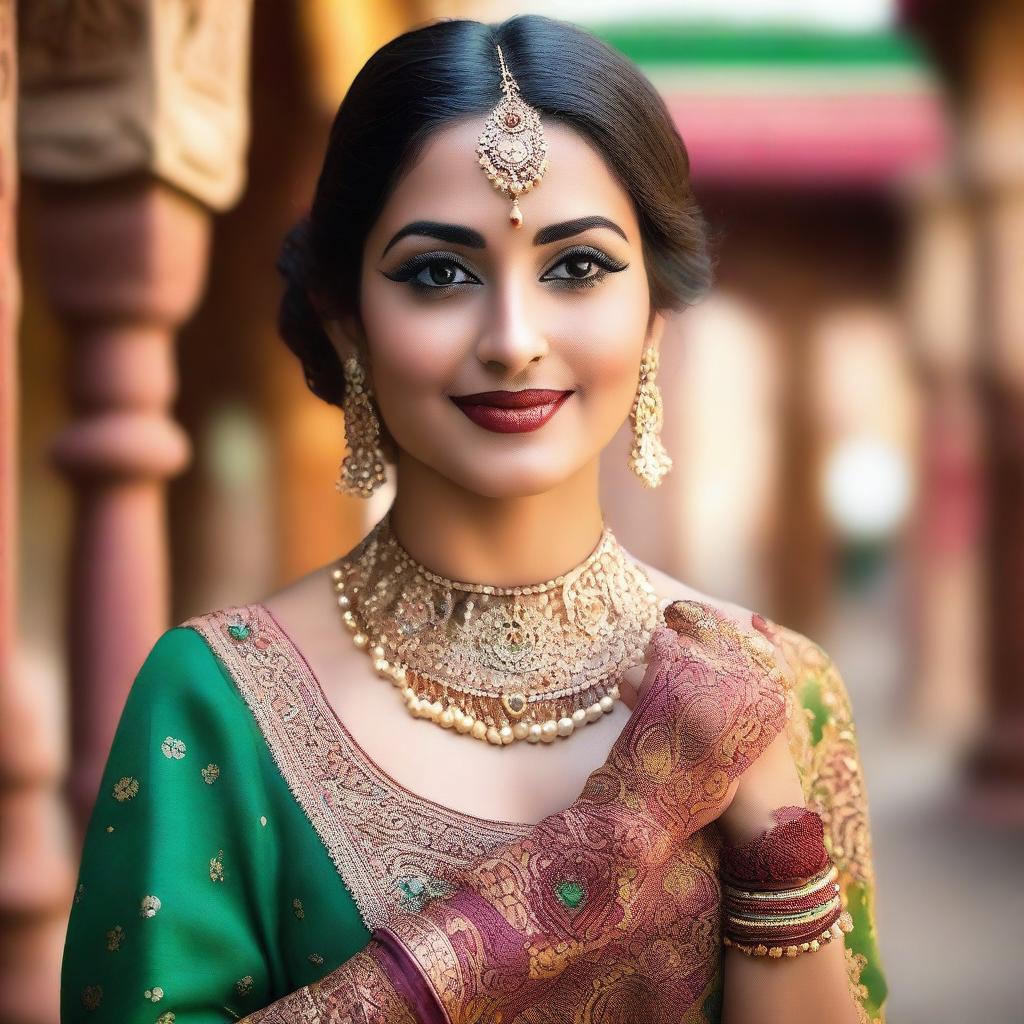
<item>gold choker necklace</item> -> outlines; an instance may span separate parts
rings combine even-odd
[[[370,654],[376,672],[399,688],[410,713],[462,734],[500,746],[518,740],[551,742],[610,712],[619,696],[617,681],[626,670],[643,662],[647,645],[659,619],[659,600],[647,575],[619,544],[606,524],[592,553],[575,568],[547,582],[526,586],[503,587],[455,581],[436,574],[412,558],[393,533],[390,509],[369,533],[332,571],[338,606],[355,645]]]

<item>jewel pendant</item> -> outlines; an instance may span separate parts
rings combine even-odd
[[[501,701],[503,708],[510,717],[517,720],[523,716],[527,708],[527,704],[525,696],[520,693],[502,694]]]

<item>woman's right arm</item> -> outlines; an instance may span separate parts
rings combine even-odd
[[[61,986],[62,1023],[111,1021],[120,1024],[232,1024],[253,1006],[265,1006],[285,984],[277,959],[272,894],[277,849],[272,828],[260,827],[266,807],[252,731],[239,716],[239,704],[202,638],[191,629],[175,628],[160,636],[136,677],[118,725],[88,829],[64,949]]]

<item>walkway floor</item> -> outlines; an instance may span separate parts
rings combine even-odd
[[[876,593],[872,608],[848,606],[836,616],[843,628],[825,645],[843,672],[853,705],[869,799],[877,885],[876,905],[879,946],[889,985],[887,1024],[1024,1024],[1024,829],[986,824],[966,811],[957,747],[914,731],[893,711],[900,686],[890,595]],[[866,634],[879,638],[876,644],[864,644]]]

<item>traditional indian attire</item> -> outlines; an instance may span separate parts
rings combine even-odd
[[[117,730],[88,831],[67,934],[62,973],[62,1020],[198,1024],[239,1020],[289,996],[302,1006],[301,993],[366,948],[373,930],[453,893],[455,873],[500,847],[528,836],[530,825],[477,818],[415,795],[374,764],[338,719],[300,651],[263,605],[255,604],[200,615],[161,635],[134,682]],[[849,981],[864,1020],[884,1024],[886,985],[875,932],[874,881],[866,796],[848,695],[834,664],[820,648],[793,631],[781,631],[797,676],[787,695],[786,730],[808,807],[819,812],[853,930],[844,935]],[[716,917],[710,912],[686,949],[695,975],[709,979],[689,1005],[671,1008],[672,1019],[691,1024],[713,1024],[721,1019],[723,945]],[[722,838],[714,823],[694,833],[673,855],[681,868],[674,878],[717,879]],[[614,978],[604,1004],[614,1003]]]

